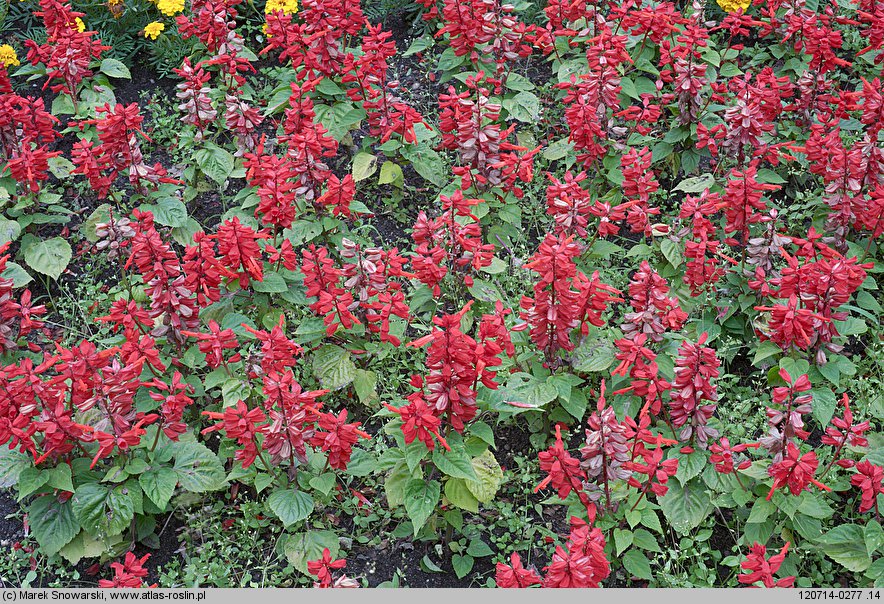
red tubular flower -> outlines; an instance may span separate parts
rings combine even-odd
[[[207,334],[196,332],[183,331],[182,333],[189,337],[193,337],[199,340],[199,349],[206,357],[206,362],[209,367],[214,369],[228,362],[237,362],[242,358],[238,352],[225,362],[224,355],[224,351],[238,348],[239,344],[235,334],[232,329],[227,329],[221,330],[219,325],[214,320],[210,320],[208,325],[209,333]]]
[[[778,571],[784,560],[791,542],[786,543],[779,553],[766,558],[767,550],[765,546],[755,542],[752,546],[746,560],[741,563],[741,567],[745,572],[738,577],[739,583],[751,585],[760,581],[765,588],[785,588],[792,587],[795,580],[794,576],[785,577],[778,580],[774,578],[774,574]]]
[[[876,517],[879,516],[877,500],[878,495],[884,494],[884,485],[881,484],[884,479],[884,468],[873,464],[868,461],[861,461],[856,466],[857,473],[851,477],[851,484],[861,489],[862,495],[859,510],[861,514],[874,508],[876,513]]]
[[[580,247],[568,237],[549,234],[540,245],[538,250],[525,267],[539,274],[539,278],[534,287],[534,299],[524,296],[521,301],[522,316],[531,326],[531,339],[544,353],[547,364],[556,365],[560,362],[557,352],[561,349],[569,351],[575,348],[570,336],[572,331],[586,322],[599,326],[603,325],[601,314],[608,304],[619,299],[615,297],[618,291],[611,287],[600,283],[595,274],[591,280],[577,270],[574,260],[580,253]]]
[[[755,310],[771,312],[769,323],[770,334],[763,336],[779,345],[784,351],[793,346],[802,350],[807,349],[811,344],[815,326],[827,320],[807,308],[799,308],[797,296],[791,295],[787,304],[778,304],[771,307],[757,306]]]
[[[630,281],[628,291],[633,312],[624,314],[623,332],[626,337],[633,338],[638,334],[645,334],[654,342],[660,342],[666,329],[679,330],[686,320],[688,315],[680,308],[677,298],[668,296],[670,290],[666,281],[646,261],[642,262]]]
[[[668,490],[667,482],[670,477],[676,474],[678,466],[678,459],[668,459],[663,461],[662,439],[655,449],[646,449],[642,446],[641,456],[644,462],[631,461],[623,466],[633,472],[646,475],[648,479],[643,483],[633,476],[629,478],[628,484],[633,487],[639,489],[643,495],[649,490],[659,497],[664,496]]]
[[[326,208],[331,208],[333,216],[342,216],[349,219],[351,215],[350,205],[355,196],[356,190],[355,182],[350,174],[345,175],[343,179],[339,179],[337,176],[332,174],[328,178],[326,192],[316,200],[316,205]]]
[[[482,231],[477,218],[472,212],[472,208],[478,205],[482,200],[465,198],[461,190],[457,190],[450,196],[440,195],[443,211],[439,217],[431,220],[422,210],[418,215],[412,234],[416,246],[414,255],[411,260],[414,272],[418,279],[433,290],[434,295],[439,296],[442,290],[439,285],[445,276],[450,273],[456,274],[468,287],[473,284],[472,274],[482,268],[491,265],[494,253],[494,245],[482,243]],[[459,221],[458,218],[468,218],[468,221]]]
[[[332,572],[343,568],[347,565],[345,559],[336,560],[332,558],[328,548],[324,548],[321,559],[307,562],[308,573],[316,577],[318,581],[315,587],[327,588],[331,586],[333,581]]]
[[[836,463],[840,466],[846,468],[853,467],[854,461],[846,459],[838,459],[845,444],[857,448],[862,448],[868,446],[868,439],[864,437],[865,432],[869,430],[871,424],[868,420],[857,424],[853,424],[853,416],[849,406],[849,401],[847,393],[843,393],[842,404],[844,408],[843,418],[834,417],[831,421],[831,425],[826,427],[825,432],[821,439],[822,443],[828,445],[836,447],[830,466]]]
[[[350,460],[353,445],[361,438],[369,439],[370,435],[359,429],[361,422],[346,424],[347,410],[343,409],[337,417],[332,413],[320,413],[317,423],[319,427],[327,432],[316,432],[311,443],[329,454],[328,458],[329,466],[338,470],[345,471]]]
[[[809,452],[801,456],[799,449],[793,443],[789,442],[782,460],[772,464],[768,471],[769,475],[774,478],[773,486],[765,499],[770,500],[777,489],[787,486],[792,494],[796,496],[813,484],[822,489],[827,491],[831,489],[813,478],[819,463],[814,452]]]
[[[734,454],[743,452],[748,448],[757,448],[759,445],[755,443],[749,444],[738,444],[731,447],[729,440],[726,438],[721,438],[719,442],[710,446],[710,462],[713,463],[716,471],[722,474],[731,474],[735,472],[734,459]],[[743,468],[742,462],[739,467]]]
[[[181,372],[175,371],[172,379],[172,383],[168,384],[161,380],[154,380],[150,385],[157,389],[161,392],[151,392],[150,397],[155,401],[161,403],[160,412],[162,419],[161,429],[170,440],[177,441],[179,436],[187,431],[187,425],[182,420],[185,408],[193,404],[193,400],[187,395],[193,392],[193,386],[183,381]]]
[[[303,260],[302,267],[307,297],[315,297],[316,301],[310,305],[311,310],[318,315],[324,315],[327,336],[332,336],[339,328],[350,329],[355,324],[362,324],[352,311],[359,305],[354,301],[352,293],[339,286],[340,280],[343,275],[343,271],[336,267],[334,261],[328,256],[328,249],[324,247],[318,248],[311,244],[308,249],[302,251]]]
[[[236,405],[225,409],[222,413],[203,411],[201,414],[215,420],[221,420],[217,425],[202,430],[203,434],[219,430],[223,430],[228,438],[235,439],[242,448],[236,451],[234,459],[242,461],[242,466],[245,470],[254,463],[258,456],[257,437],[267,432],[267,426],[261,424],[268,418],[260,408],[249,409],[245,402],[239,400]]]
[[[430,335],[411,342],[408,346],[422,346],[429,343],[426,365],[428,372],[426,378],[427,393],[424,398],[438,416],[443,416],[456,431],[462,432],[466,423],[473,419],[477,413],[476,390],[478,381],[486,377],[485,367],[500,365],[499,359],[489,354],[478,357],[479,344],[471,337],[461,331],[460,322],[471,306],[471,302],[457,313],[433,317],[434,328]]]
[[[123,563],[117,562],[112,563],[111,567],[114,571],[114,576],[112,580],[99,580],[99,587],[104,588],[140,588],[144,587],[142,579],[148,575],[148,570],[143,566],[150,557],[150,554],[146,554],[142,557],[138,558],[131,552],[127,552]],[[156,587],[155,583],[149,587]]]
[[[674,427],[682,427],[680,438],[695,443],[701,448],[706,449],[709,438],[715,438],[719,433],[707,425],[716,408],[717,390],[711,381],[719,376],[720,363],[714,349],[703,346],[707,339],[708,334],[704,331],[696,345],[686,340],[680,346],[675,372],[676,378],[671,392],[670,415]]]
[[[639,149],[631,148],[621,159],[621,168],[623,175],[622,187],[624,196],[629,200],[635,202],[628,210],[626,218],[632,232],[637,233],[642,233],[649,238],[652,234],[650,216],[659,214],[660,210],[656,208],[649,208],[648,204],[651,195],[659,189],[659,185],[651,168],[651,152],[646,146]]]
[[[782,409],[767,408],[767,414],[772,430],[769,436],[760,439],[761,445],[773,452],[775,462],[780,459],[787,443],[792,441],[796,437],[806,441],[809,433],[802,429],[804,425],[802,416],[810,412],[812,408],[811,384],[807,375],[803,375],[794,380],[786,370],[780,368],[779,375],[789,386],[779,387],[773,389],[773,403],[782,407]]]
[[[234,7],[239,4],[241,0],[192,0],[190,15],[181,14],[176,17],[177,25],[183,39],[195,37],[212,53],[218,52],[224,43],[228,42],[236,24],[237,12]]]
[[[267,374],[274,372],[283,373],[296,364],[296,358],[304,351],[299,345],[286,337],[283,329],[285,317],[281,315],[278,323],[269,332],[262,330],[257,330],[244,325],[245,329],[254,335],[262,343],[261,350],[261,370]]]
[[[411,444],[416,439],[424,443],[429,451],[433,451],[435,446],[433,435],[446,450],[450,450],[448,444],[438,432],[441,422],[440,418],[433,414],[433,410],[425,404],[419,393],[410,397],[408,404],[398,408],[385,404],[386,408],[400,415],[403,423],[401,428],[406,444]]]
[[[181,102],[177,109],[185,114],[182,121],[196,127],[197,133],[195,140],[202,140],[205,127],[213,122],[217,116],[217,112],[214,107],[210,95],[211,89],[207,85],[212,76],[204,70],[202,61],[193,67],[189,58],[185,56],[181,68],[172,70],[183,79],[177,86],[178,91],[176,95]]]
[[[588,234],[587,229],[589,217],[592,213],[591,209],[593,204],[589,192],[582,188],[580,183],[585,180],[587,175],[584,170],[575,177],[569,170],[565,175],[565,181],[561,182],[548,172],[547,176],[552,183],[547,187],[546,197],[547,203],[547,214],[552,215],[555,221],[556,235],[568,235],[585,238]]]
[[[572,491],[585,498],[583,491],[583,481],[587,476],[580,466],[580,460],[571,456],[564,446],[561,435],[561,427],[556,424],[556,435],[555,444],[551,446],[545,451],[539,452],[538,457],[541,471],[548,474],[535,488],[535,492],[551,484],[561,499],[565,500]],[[585,503],[590,506],[588,498]]]
[[[258,153],[245,153],[245,166],[247,170],[247,177],[251,186],[257,187],[259,202],[255,210],[255,218],[260,217],[264,224],[281,229],[290,227],[296,218],[295,202],[297,187],[297,173],[291,161],[287,156],[265,155],[259,146]]]
[[[518,553],[513,552],[510,559],[510,565],[502,563],[497,563],[495,580],[498,588],[527,588],[532,586],[541,584],[542,580],[534,568],[529,569],[525,569],[522,564],[521,559]]]
[[[221,224],[213,237],[217,240],[222,269],[233,278],[238,279],[241,287],[248,287],[250,279],[258,281],[263,281],[263,264],[261,258],[261,250],[257,243],[258,240],[268,238],[267,234],[263,232],[256,233],[251,227],[241,224],[238,218],[234,217]]]
[[[566,549],[560,546],[556,548],[550,565],[544,569],[547,573],[542,587],[557,588],[597,588],[602,580],[610,575],[610,566],[604,553],[605,541],[603,534],[599,528],[591,528],[578,518],[571,517],[571,532]]]
[[[760,221],[761,216],[758,212],[766,212],[767,204],[763,198],[764,192],[777,191],[780,187],[776,185],[759,183],[756,179],[757,171],[756,166],[752,165],[743,171],[732,169],[723,198],[724,209],[726,221],[725,233],[737,233],[741,235],[740,242],[744,245],[748,243],[749,235],[749,225]],[[736,244],[736,240],[725,240],[730,244]]]

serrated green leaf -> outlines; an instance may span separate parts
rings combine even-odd
[[[410,480],[407,484],[405,489],[404,506],[413,525],[414,535],[417,535],[430,516],[436,509],[441,493],[441,484],[434,480],[429,481],[421,480]]]
[[[72,257],[72,250],[70,244],[60,236],[42,240],[32,236],[27,236],[22,244],[23,257],[27,265],[37,272],[57,280],[69,263]]]
[[[138,480],[141,487],[145,495],[160,509],[165,509],[174,492],[176,486],[178,482],[177,474],[171,468],[160,466],[161,467],[152,468],[139,475]]]
[[[175,449],[175,459],[174,470],[182,488],[190,492],[199,493],[214,491],[224,487],[226,483],[226,477],[222,463],[216,454],[202,444],[194,442],[184,442],[178,444]]]
[[[356,378],[356,367],[350,357],[350,353],[342,348],[334,345],[323,345],[313,355],[313,374],[320,382],[323,388],[331,390],[338,390],[351,383]]]
[[[472,460],[472,465],[478,480],[470,480],[466,481],[466,487],[480,503],[490,503],[494,498],[503,480],[503,472],[499,464],[491,450],[487,450]]]
[[[314,506],[314,500],[310,495],[301,491],[291,488],[287,488],[274,491],[268,498],[268,504],[273,513],[282,521],[284,526],[287,528],[307,518],[313,512]]]
[[[135,514],[135,503],[130,486],[126,483],[118,485],[108,486],[96,483],[85,483],[77,488],[71,500],[73,510],[81,526],[94,537],[104,538],[119,534],[128,528]]]
[[[28,507],[28,520],[31,531],[41,548],[41,553],[47,556],[53,556],[74,539],[80,531],[80,525],[74,512],[70,501],[61,504],[56,496],[46,495],[35,499]]]

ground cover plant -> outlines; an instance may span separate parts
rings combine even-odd
[[[884,224],[884,4],[881,0],[549,1],[451,0],[109,0],[25,0],[7,5],[0,28],[0,578],[2,586],[330,587],[880,586],[884,581],[884,434],[884,351],[880,286]]]

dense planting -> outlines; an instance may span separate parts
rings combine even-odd
[[[229,586],[495,585],[502,587],[694,586],[870,586],[884,583],[884,536],[880,515],[884,482],[884,375],[880,237],[884,231],[884,2],[803,0],[710,3],[462,0],[370,1],[111,0],[103,5],[27,0],[9,7],[0,34],[0,275],[0,481],[22,506],[9,509],[0,579],[6,585]]]

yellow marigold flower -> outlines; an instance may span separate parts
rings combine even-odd
[[[77,30],[80,34],[84,32],[86,28],[85,24],[80,17],[76,17],[75,20],[75,26]]]
[[[184,0],[156,0],[157,7],[165,16],[173,16],[184,10],[185,2]]]
[[[165,27],[163,23],[159,22],[153,22],[144,27],[144,33],[145,37],[156,40]]]
[[[7,44],[0,45],[0,62],[4,67],[19,66],[20,62],[13,47]]]
[[[265,7],[265,14],[269,14],[273,12],[280,11],[286,14],[295,14],[299,8],[297,0],[267,0]]]
[[[741,9],[745,12],[752,3],[752,0],[717,0],[718,5],[725,11],[729,13],[733,13],[740,9]]]

